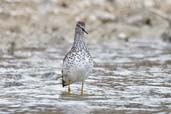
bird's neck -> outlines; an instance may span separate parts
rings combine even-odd
[[[77,31],[76,29],[75,33],[74,42],[72,48],[74,48],[78,50],[87,49],[86,46],[85,42],[84,41],[84,32],[82,31]]]

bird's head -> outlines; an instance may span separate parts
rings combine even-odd
[[[76,25],[76,30],[85,32],[87,35],[88,33],[85,29],[85,22],[81,21],[78,21]]]

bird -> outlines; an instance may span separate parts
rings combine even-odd
[[[15,42],[11,42],[10,44],[10,48],[8,49],[8,53],[12,56],[14,56],[16,44]]]
[[[93,67],[93,60],[88,49],[86,44],[84,40],[85,40],[84,33],[88,34],[88,33],[85,29],[85,22],[83,21],[79,21],[76,23],[75,32],[74,41],[70,50],[65,56],[63,60],[62,71],[62,85],[63,87],[68,86],[68,94],[69,96],[71,92],[70,85],[77,82],[82,82],[81,91],[81,97],[84,94],[83,89],[85,80],[86,80],[92,71]]]

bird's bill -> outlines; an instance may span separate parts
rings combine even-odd
[[[88,33],[83,27],[82,29],[87,35]]]

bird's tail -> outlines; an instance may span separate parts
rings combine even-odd
[[[63,79],[62,77],[62,85],[63,87],[66,86],[66,83]]]
[[[63,74],[63,69],[62,72],[62,85],[63,87],[67,85],[66,82],[63,77],[64,77]]]

